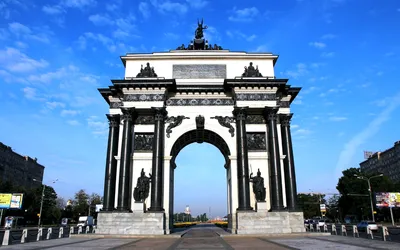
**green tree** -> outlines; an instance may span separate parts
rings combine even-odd
[[[306,219],[310,219],[314,217],[321,217],[320,206],[320,204],[324,204],[326,202],[324,197],[326,196],[323,194],[316,194],[308,193],[310,194],[304,193],[299,193],[297,196],[298,204],[302,209],[304,214],[304,218]]]
[[[73,219],[78,220],[79,216],[87,216],[89,212],[89,195],[85,192],[86,191],[82,189],[75,193],[74,200],[72,200]]]
[[[94,217],[95,218],[97,218],[97,212],[95,211],[96,205],[101,204],[102,204],[102,198],[99,194],[95,193],[92,193],[89,198],[90,210],[90,215]]]
[[[365,175],[361,172],[360,168],[350,168],[343,171],[343,176],[339,180],[337,185],[337,189],[341,195],[338,202],[340,210],[343,216],[352,216],[357,217],[358,220],[367,219],[372,219],[370,204],[368,181],[357,178],[357,176],[364,176],[368,178],[379,174],[375,173],[370,175]],[[383,176],[381,177],[373,178],[370,180],[371,188],[372,192],[390,192],[394,187],[394,185],[387,176]]]

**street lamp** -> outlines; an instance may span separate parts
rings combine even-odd
[[[370,200],[371,211],[372,217],[373,222],[375,222],[375,218],[374,213],[373,206],[372,193],[370,181],[373,178],[382,177],[383,175],[384,174],[380,174],[375,176],[369,177],[370,178],[364,176],[360,176],[356,174],[353,175],[359,179],[364,180],[368,182],[368,188]]]
[[[39,214],[38,227],[39,229],[41,222],[42,209],[43,207],[44,197],[45,189],[46,185],[42,184],[43,186],[41,200],[40,210]],[[31,179],[36,182],[42,182],[36,179]],[[57,179],[52,182],[54,183],[59,180]]]

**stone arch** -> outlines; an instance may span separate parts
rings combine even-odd
[[[225,168],[229,167],[229,157],[231,153],[228,145],[222,137],[216,133],[210,130],[191,130],[183,134],[175,141],[173,145],[170,153],[171,157],[171,162],[175,162],[175,159],[181,150],[186,146],[190,144],[195,142],[200,143],[206,142],[211,144],[218,148],[224,157],[225,159]]]

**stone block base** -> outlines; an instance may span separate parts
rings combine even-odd
[[[158,213],[154,213],[146,212],[148,213],[138,212],[134,212],[132,213],[110,212],[102,212],[98,214],[97,230],[96,231],[97,234],[114,234],[123,235],[121,234],[130,235],[165,235],[165,216],[163,212]]]
[[[264,210],[256,212],[250,211],[237,212],[237,234],[281,234],[292,233],[305,232],[303,216],[303,212],[290,212],[286,211],[278,212],[268,212]]]

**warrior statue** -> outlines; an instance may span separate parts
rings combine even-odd
[[[144,200],[148,197],[151,179],[151,174],[149,174],[150,177],[146,177],[145,174],[144,170],[142,167],[141,175],[137,180],[137,184],[134,190],[134,194],[133,195],[136,202],[144,202]]]
[[[205,24],[205,26],[203,26],[203,18],[200,23],[198,20],[198,26],[195,32],[195,38],[197,39],[201,39],[205,36],[203,34],[203,30],[204,30],[208,28]]]
[[[266,190],[264,186],[264,179],[265,178],[261,177],[261,173],[259,169],[258,168],[257,176],[253,177],[252,176],[253,173],[250,174],[250,181],[253,182],[253,191],[256,197],[256,200],[259,202],[265,202],[266,194]]]

